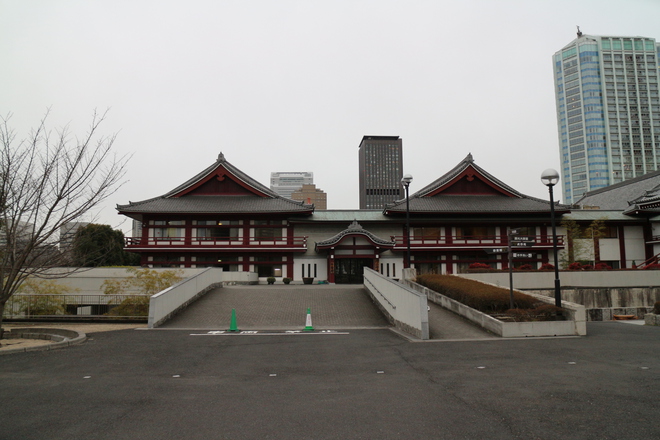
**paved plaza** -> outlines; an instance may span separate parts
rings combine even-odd
[[[311,310],[312,321],[315,329],[332,329],[336,330],[386,328],[389,324],[370,298],[362,285],[329,285],[269,285],[231,286],[214,289],[191,305],[184,311],[165,323],[161,328],[172,329],[192,329],[225,330],[230,327],[232,309],[236,311],[238,330],[300,330],[305,327],[307,308]],[[430,338],[435,339],[480,339],[496,337],[467,321],[461,317],[430,302],[429,319]]]
[[[58,350],[10,354],[0,357],[0,397],[4,404],[0,416],[0,440],[189,439],[479,439],[660,439],[657,417],[660,412],[660,328],[616,322],[589,323],[587,337],[504,340],[411,342],[388,329],[356,329],[341,333],[294,334],[274,336],[218,334],[204,330],[125,330],[92,334],[87,343]]]

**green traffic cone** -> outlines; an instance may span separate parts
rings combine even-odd
[[[232,309],[232,313],[231,318],[229,332],[239,332],[239,330],[237,326],[237,322],[235,309]]]
[[[309,307],[307,310],[306,323],[306,325],[303,331],[314,331],[314,329],[312,325],[311,311]]]

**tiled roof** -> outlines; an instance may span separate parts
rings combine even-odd
[[[222,153],[220,153],[216,162],[187,181],[162,196],[163,197],[170,197],[181,192],[202,180],[220,165],[221,165],[234,176],[255,190],[271,197],[281,197],[275,192],[252,178],[227,161]]]
[[[474,163],[473,155],[469,154],[457,166],[430,184],[409,196],[410,213],[495,213],[516,212],[520,213],[549,212],[551,207],[549,201],[536,198],[522,194],[498,179]],[[483,179],[499,189],[502,194],[484,195],[469,195],[449,194],[445,195],[441,192],[436,195],[432,194],[462,174],[468,167],[472,167]],[[402,199],[393,203],[385,208],[385,213],[406,213],[406,200]],[[569,206],[556,204],[554,209],[559,213],[570,211]]]
[[[532,198],[516,198],[492,195],[439,195],[431,197],[410,198],[410,209],[411,213],[497,213],[513,213],[550,212],[550,205],[548,201],[544,201]],[[405,199],[402,203],[395,207],[387,209],[391,212],[406,212]],[[557,205],[556,211],[567,211],[564,206]]]
[[[117,207],[120,212],[125,213],[133,212],[146,213],[240,213],[251,212],[256,213],[310,211],[310,207],[294,201],[283,198],[265,198],[254,196],[230,196],[187,196],[176,198],[160,197]]]
[[[592,191],[585,194],[576,204],[583,206],[596,207],[603,210],[619,210],[627,212],[631,212],[643,205],[653,202],[655,200],[660,202],[660,171],[656,171],[639,177]]]
[[[311,213],[314,205],[307,205],[302,202],[296,201],[282,197],[276,193],[247,175],[225,160],[222,152],[215,163],[185,182],[162,196],[137,202],[130,202],[126,205],[117,205],[117,210],[124,214],[161,213],[169,214],[176,213],[215,213],[219,214],[228,213],[270,213],[274,212],[283,213]],[[255,195],[186,195],[185,191],[202,181],[221,165],[224,169],[253,190]]]
[[[372,233],[362,228],[362,227],[357,221],[353,221],[348,228],[328,239],[316,243],[316,248],[333,246],[339,243],[345,236],[358,234],[366,236],[369,240],[378,245],[385,248],[392,248],[395,244],[393,241],[385,240],[378,237]]]
[[[313,215],[301,217],[292,217],[288,220],[293,223],[298,222],[336,222],[349,223],[354,220],[362,223],[385,222],[391,222],[392,219],[384,215],[382,210],[315,210]]]

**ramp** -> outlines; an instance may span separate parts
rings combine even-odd
[[[239,330],[293,330],[305,328],[306,311],[310,307],[314,328],[319,329],[353,329],[390,327],[389,323],[374,305],[362,285],[332,285],[258,285],[230,286],[214,289],[199,299],[185,310],[160,326],[162,328],[224,330],[229,329],[232,309],[236,309],[237,323]]]

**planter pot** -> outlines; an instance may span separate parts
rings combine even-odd
[[[303,283],[306,284],[313,284],[314,277],[303,277]]]

